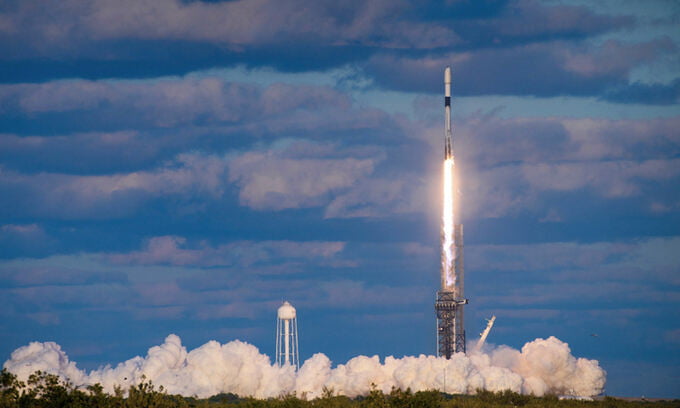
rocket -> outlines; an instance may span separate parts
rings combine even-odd
[[[453,144],[452,140],[451,119],[451,68],[447,66],[444,73],[445,97],[444,103],[445,105],[445,160],[453,158]]]
[[[442,239],[441,288],[437,293],[435,308],[437,319],[437,335],[438,355],[449,359],[455,353],[466,351],[466,338],[464,324],[464,305],[468,303],[464,296],[463,241],[463,226],[459,221],[459,214],[458,179],[454,161],[453,144],[451,124],[451,67],[446,67],[444,74],[445,96],[445,154],[443,166],[443,196],[441,241]]]

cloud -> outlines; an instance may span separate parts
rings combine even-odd
[[[193,249],[187,243],[186,238],[177,236],[160,236],[151,238],[147,241],[144,250],[129,253],[108,255],[107,258],[112,262],[118,264],[147,265],[162,265],[223,266],[245,268],[250,268],[264,263],[279,262],[283,259],[289,260],[298,259],[309,261],[316,259],[319,263],[326,259],[332,259],[344,250],[344,242],[304,242],[282,241],[267,241],[255,242],[241,241],[215,246],[211,246],[204,242],[198,243]]]
[[[410,92],[441,92],[441,66],[451,65],[453,72],[453,93],[458,96],[487,95],[519,95],[543,97],[561,95],[587,96],[598,95],[612,88],[620,89],[628,84],[630,71],[634,68],[653,61],[662,56],[676,51],[677,47],[669,38],[660,38],[641,43],[628,44],[613,39],[597,45],[572,44],[566,42],[530,44],[500,49],[481,49],[418,57],[404,57],[386,53],[377,54],[361,65],[366,74],[379,88]]]
[[[285,152],[269,150],[262,152],[247,152],[233,159],[229,164],[229,179],[240,187],[239,200],[241,204],[259,210],[280,210],[284,209],[318,207],[329,201],[332,193],[349,189],[359,180],[369,176],[378,162],[378,158],[357,159],[353,158],[331,159],[291,158],[285,157]]]
[[[296,0],[281,3],[268,0],[217,2],[166,0],[123,1],[119,2],[70,0],[49,6],[32,1],[11,1],[0,16],[0,44],[0,49],[6,57],[1,77],[16,81],[34,82],[54,78],[78,76],[92,78],[178,75],[194,70],[245,63],[251,66],[269,66],[280,70],[297,72],[324,69],[359,63],[384,50],[406,57],[426,53],[439,56],[450,51],[496,48],[558,40],[577,41],[623,28],[635,27],[636,21],[629,16],[597,14],[586,6],[550,5],[528,0],[508,1],[480,1],[474,3],[400,0],[364,2],[354,0],[341,3],[325,0],[310,4]],[[23,47],[8,46],[21,41]]]
[[[463,159],[481,167],[493,167],[519,163],[530,164],[548,164],[602,162],[622,160],[642,161],[660,159],[673,159],[680,151],[680,137],[673,129],[680,124],[680,117],[641,119],[624,119],[620,120],[585,118],[551,117],[542,118],[537,117],[501,118],[495,115],[473,114],[457,122],[456,133],[457,139]]]
[[[425,186],[422,180],[409,169],[387,161],[381,149],[344,148],[334,145],[301,141],[293,141],[282,146],[274,146],[270,149],[246,152],[232,159],[229,164],[229,179],[239,187],[239,200],[240,204],[259,211],[323,207],[325,218],[381,217],[397,214],[422,212],[425,207],[424,190]]]
[[[670,182],[680,177],[680,160],[649,160],[644,162],[627,161],[581,164],[542,164],[533,166],[529,165],[523,166],[522,171],[524,177],[532,188],[542,191],[575,191],[587,188],[592,190],[596,194],[608,198],[620,198],[640,195],[651,181],[662,182]]]
[[[83,174],[102,174],[136,170],[147,167],[177,149],[177,141],[167,134],[161,143],[151,135],[136,131],[119,131],[117,132],[95,132],[42,136],[25,136],[14,134],[0,134],[0,159],[5,167],[25,173],[48,172],[57,172]]]
[[[608,90],[602,97],[604,100],[621,103],[638,103],[654,105],[672,105],[680,103],[680,79],[676,79],[669,84],[664,84],[656,83],[648,84],[636,82],[627,86],[623,86]]]
[[[37,84],[16,84],[0,86],[0,99],[2,103],[2,112],[16,118],[24,115],[32,118],[44,116],[49,119],[49,114],[58,114],[61,121],[79,121],[85,114],[89,116],[89,122],[99,125],[99,129],[116,126],[120,129],[157,127],[166,128],[191,124],[234,123],[275,116],[297,110],[317,110],[322,107],[348,108],[349,102],[348,97],[328,87],[299,85],[273,84],[265,88],[252,84],[229,82],[217,77],[187,78],[169,78],[152,81],[113,81],[109,80],[91,81],[81,79],[55,81]]]
[[[39,256],[52,251],[56,245],[54,239],[46,232],[42,226],[35,223],[30,224],[10,224],[0,225],[0,258],[22,256]]]
[[[581,6],[559,4],[553,5],[546,5],[534,0],[522,0],[509,2],[499,15],[494,18],[479,23],[481,27],[486,27],[495,37],[496,42],[516,38],[537,41],[558,38],[576,38],[589,36],[628,26],[632,26],[634,21],[632,17],[623,15],[618,16],[597,14],[587,7]]]
[[[329,95],[343,95],[323,88],[271,86],[260,90],[263,100],[278,101],[291,94],[288,108],[265,105],[265,111],[271,114],[262,120],[248,119],[229,132],[239,135],[248,148],[226,154],[184,153],[196,140],[209,151],[227,148],[218,136],[205,137],[189,131],[187,136],[145,133],[135,131],[80,133],[69,136],[36,136],[0,135],[0,144],[8,148],[6,155],[12,157],[0,175],[0,187],[11,200],[4,203],[5,212],[15,207],[20,213],[62,218],[128,217],[155,199],[194,197],[197,206],[230,198],[224,192],[236,187],[240,205],[258,211],[320,208],[326,218],[378,217],[431,211],[434,191],[421,175],[436,169],[423,169],[423,162],[439,148],[434,135],[441,131],[430,123],[392,117],[378,110],[362,111],[346,105],[334,115],[325,116],[327,111],[306,112]],[[497,217],[522,211],[557,212],[563,221],[569,217],[558,208],[542,208],[547,192],[571,194],[585,190],[602,199],[642,198],[646,211],[675,208],[678,198],[661,191],[678,176],[674,157],[680,150],[677,134],[678,118],[635,120],[548,118],[504,118],[475,114],[457,122],[456,132],[465,179],[463,183],[467,216]],[[284,139],[265,147],[254,143],[264,134],[303,134],[311,139]],[[12,169],[39,160],[44,167],[60,171],[25,174]],[[65,160],[60,153],[68,147],[84,160]],[[348,137],[328,142],[335,132],[341,131]],[[388,145],[382,142],[396,133]]]
[[[206,79],[178,81],[174,80],[151,83],[141,83],[127,82],[117,83],[76,80],[52,82],[38,85],[17,85],[17,92],[21,93],[18,107],[29,113],[80,111],[126,103],[134,110],[148,111],[153,109],[160,125],[171,126],[195,116],[208,110],[218,114],[223,120],[233,120],[240,117],[241,112],[234,110],[228,113],[219,109],[230,99],[252,100],[255,94],[253,87],[234,84],[229,84],[223,89],[224,82],[215,79]],[[253,105],[239,105],[246,109]]]
[[[394,179],[385,178],[379,179],[366,179],[359,182],[347,191],[339,194],[328,204],[323,215],[328,218],[378,217],[388,215],[423,212],[426,207],[425,186],[421,179],[412,174],[406,174]]]
[[[84,27],[98,39],[123,38],[154,39],[183,39],[218,42],[237,50],[245,46],[272,44],[280,44],[282,35],[286,40],[296,39],[303,42],[332,44],[355,43],[377,46],[429,48],[449,44],[453,33],[442,26],[404,22],[398,15],[406,8],[404,3],[385,2],[371,3],[352,2],[343,5],[327,2],[304,6],[296,1],[282,3],[260,0],[247,2],[241,1],[226,3],[183,3],[173,0],[164,0],[162,4],[146,1],[127,4],[113,4],[101,1],[91,7],[91,12],[84,21]],[[396,16],[398,21],[388,20]]]
[[[628,244],[606,243],[587,244],[569,243],[543,243],[541,244],[519,245],[488,245],[470,246],[467,251],[468,258],[480,269],[487,270],[520,271],[524,272],[539,271],[543,273],[548,271],[579,268],[592,268],[602,265],[605,261],[609,262],[619,259],[630,252],[635,246]]]
[[[385,1],[368,3],[353,1],[345,4],[323,1],[312,5],[298,1],[276,2],[265,0],[209,3],[205,2],[181,2],[177,0],[108,2],[104,1],[86,2],[72,0],[45,8],[38,8],[31,2],[19,2],[5,10],[4,34],[22,38],[30,46],[30,50],[13,50],[13,56],[30,54],[51,55],[56,52],[74,55],[85,50],[94,53],[91,43],[124,40],[186,41],[216,43],[236,52],[253,47],[275,46],[292,41],[305,45],[339,46],[352,44],[399,48],[405,47],[430,49],[455,43],[457,39],[454,33],[443,24],[414,21],[407,16],[413,7],[406,2],[389,2]]]
[[[617,242],[578,243],[572,242],[513,245],[469,245],[466,249],[466,262],[475,265],[475,275],[468,275],[468,285],[475,287],[493,277],[498,284],[479,287],[476,291],[485,293],[476,300],[486,308],[506,308],[523,310],[527,307],[562,310],[562,305],[577,296],[589,309],[610,308],[625,302],[634,303],[639,307],[652,306],[662,313],[679,299],[674,289],[680,282],[675,272],[680,264],[680,258],[674,255],[680,246],[680,239],[676,237],[655,237],[646,239]]]
[[[316,304],[322,304],[327,307],[346,309],[354,309],[368,306],[397,305],[402,305],[406,303],[412,303],[421,304],[423,300],[429,296],[430,288],[425,287],[376,285],[368,285],[364,282],[358,281],[337,280],[329,282],[320,282],[318,287],[321,292],[318,297]]]
[[[461,152],[459,161],[463,174],[462,187],[465,215],[472,217],[493,218],[540,210],[542,218],[551,211],[557,214],[561,220],[568,220],[568,208],[560,209],[564,203],[549,203],[550,194],[557,193],[565,197],[586,194],[590,197],[607,200],[637,199],[645,212],[663,208],[672,211],[678,199],[668,187],[680,176],[676,157],[680,150],[680,139],[674,130],[678,123],[678,118],[633,120],[583,119],[551,117],[547,118],[500,118],[493,115],[474,114],[457,122],[456,133]],[[429,130],[421,134],[430,137]]]
[[[15,287],[2,290],[3,294],[13,301],[19,310],[19,316],[23,315],[26,311],[44,313],[42,312],[53,313],[58,315],[66,310],[72,311],[103,310],[115,311],[128,309],[135,300],[134,293],[126,286],[117,281],[118,277],[104,277],[104,279],[115,279],[110,285],[108,282],[91,284],[87,283],[82,284],[50,286],[44,285]],[[3,315],[17,316],[11,311],[3,311]]]
[[[44,240],[46,237],[45,230],[39,225],[34,223],[32,224],[8,224],[0,226],[0,242],[7,241],[16,241],[29,240],[34,242]]]
[[[332,144],[321,148],[302,142],[289,149],[316,149],[317,154],[340,159],[349,156],[379,156],[384,149],[381,142],[389,137],[393,146],[402,146],[415,140],[406,138],[400,125],[393,116],[374,108],[363,108],[351,100],[348,94],[324,86],[290,85],[277,83],[267,86],[229,82],[217,77],[199,79],[188,77],[151,81],[72,81],[0,86],[0,105],[6,114],[0,120],[12,133],[0,134],[0,157],[7,172],[99,175],[145,171],[161,166],[183,154],[212,153],[220,156],[233,149],[245,150],[257,144],[277,139],[331,140]],[[340,144],[357,148],[343,148],[341,155],[327,151]],[[82,86],[94,88],[91,94],[81,94],[76,90]],[[314,152],[310,150],[305,156],[315,160]],[[214,89],[214,93],[204,92],[208,88]]]
[[[47,266],[41,267],[7,267],[0,271],[0,284],[4,287],[15,287],[13,288],[44,286],[75,286],[105,284],[117,284],[124,285],[128,283],[127,275],[122,272],[114,271],[94,271],[83,269],[73,269],[61,267],[51,267]]]
[[[76,175],[41,173],[34,175],[26,175],[8,171],[0,172],[0,190],[5,192],[5,199],[0,201],[0,211],[15,214],[19,213],[60,218],[114,218],[128,215],[151,198],[162,196],[206,195],[218,198],[224,193],[226,161],[222,158],[197,154],[181,154],[175,159],[154,170],[134,172],[122,174],[83,176]],[[16,208],[16,203],[24,203],[24,207],[20,209]]]
[[[373,307],[379,312],[384,305],[398,306],[407,298],[409,303],[420,304],[429,298],[427,287],[414,287],[405,276],[420,263],[413,260],[415,256],[423,259],[428,253],[424,247],[415,243],[359,247],[348,250],[344,242],[294,241],[237,241],[216,245],[177,236],[159,236],[148,239],[139,250],[114,253],[88,253],[54,256],[43,259],[19,259],[0,263],[0,292],[13,307],[3,310],[3,317],[12,318],[30,313],[42,324],[50,324],[56,319],[75,318],[83,313],[116,313],[142,320],[154,319],[169,320],[188,318],[207,320],[238,318],[256,320],[276,309],[282,295],[296,304],[309,310],[326,309],[349,310],[364,307]],[[361,256],[366,252],[377,252],[392,259],[391,263],[403,270],[386,282],[378,270],[367,275],[362,271],[383,267]],[[46,319],[46,312],[55,319]]]

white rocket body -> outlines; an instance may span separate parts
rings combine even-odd
[[[450,67],[446,67],[444,76],[445,90],[445,159],[453,158],[453,145],[452,141],[451,118],[451,71]]]

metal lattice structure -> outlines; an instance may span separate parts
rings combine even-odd
[[[464,278],[463,255],[463,226],[459,224],[455,226],[456,244],[454,250],[456,251],[455,264],[454,265],[457,277],[456,283],[450,291],[443,285],[442,290],[438,291],[435,304],[435,308],[437,319],[437,344],[438,356],[450,359],[454,353],[466,353],[466,336],[464,322],[464,305],[468,304],[468,299],[464,299]]]
[[[450,359],[453,354],[459,352],[466,353],[466,338],[463,317],[463,305],[467,304],[467,299],[457,299],[453,291],[438,291],[435,306],[437,317],[437,324],[438,356]]]

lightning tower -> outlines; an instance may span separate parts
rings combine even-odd
[[[468,303],[464,296],[463,239],[463,225],[459,223],[460,211],[460,205],[458,183],[454,155],[451,125],[451,68],[447,67],[444,73],[445,95],[445,150],[443,176],[443,206],[441,240],[442,244],[441,261],[441,289],[437,293],[435,305],[437,320],[437,347],[439,356],[449,359],[455,353],[466,351],[466,338],[464,326],[464,305]]]

